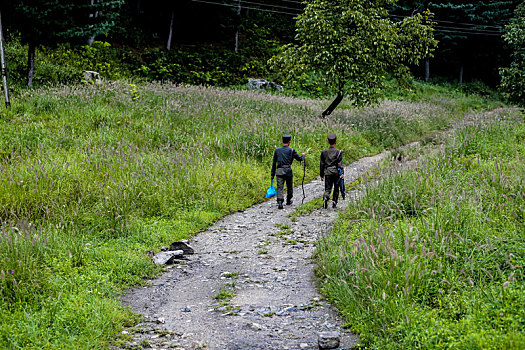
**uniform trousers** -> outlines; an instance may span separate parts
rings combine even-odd
[[[286,182],[287,192],[287,202],[288,202],[292,199],[293,195],[293,175],[286,175],[282,176],[278,175],[276,176],[277,180],[277,201],[279,202],[283,202],[284,200],[284,192],[283,194],[284,185]]]
[[[340,178],[340,175],[336,174],[332,174],[334,175],[325,175],[324,179],[325,185],[325,190],[324,195],[323,197],[326,201],[330,199],[330,195],[332,191],[332,187],[333,189],[333,194],[332,199],[336,204],[338,201],[339,193],[339,189],[338,182]]]

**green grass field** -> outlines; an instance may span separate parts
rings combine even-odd
[[[500,104],[473,98],[453,96],[430,90],[420,102],[387,101],[377,107],[357,110],[343,106],[326,120],[318,117],[328,102],[237,90],[154,84],[133,84],[114,82],[101,86],[86,85],[25,90],[14,95],[12,109],[0,111],[0,200],[0,347],[10,349],[86,349],[106,347],[124,325],[136,323],[136,316],[120,306],[118,296],[127,286],[143,283],[145,278],[160,272],[144,253],[183,238],[189,238],[226,214],[262,201],[268,184],[272,153],[284,132],[293,134],[292,146],[307,153],[307,180],[315,177],[318,171],[318,154],[326,145],[326,133],[335,131],[339,136],[338,144],[344,151],[346,162],[415,140],[432,140],[436,132],[449,128],[451,122],[468,114],[471,105],[488,108]]]
[[[346,318],[349,326],[360,336],[362,348],[386,349],[525,349],[525,128],[523,113],[517,110],[502,109],[467,117],[447,139],[441,150],[420,157],[416,164],[403,170],[385,171],[379,183],[366,185],[366,195],[341,215],[331,235],[319,243],[316,259],[322,291],[337,307]]]

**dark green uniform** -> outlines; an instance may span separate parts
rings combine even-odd
[[[343,158],[342,151],[336,149],[334,145],[330,145],[328,149],[322,151],[320,159],[320,177],[324,178],[325,184],[324,201],[329,201],[332,188],[334,188],[332,200],[337,203],[339,195],[339,187],[337,184],[341,175],[344,174],[344,169],[342,160]],[[338,170],[341,169],[341,172]]]
[[[291,166],[294,159],[300,161],[304,161],[304,156],[299,156],[295,150],[287,145],[283,145],[282,147],[275,149],[273,159],[271,174],[272,179],[277,175],[277,202],[281,204],[284,200],[283,188],[285,182],[287,187],[287,203],[289,204],[293,196],[293,174]]]

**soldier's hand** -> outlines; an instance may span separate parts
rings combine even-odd
[[[321,181],[324,181],[324,177],[322,176],[320,177]]]
[[[305,152],[303,152],[302,154],[303,158],[305,156]]]
[[[343,179],[344,178],[344,174],[341,174],[340,177],[341,178]]]

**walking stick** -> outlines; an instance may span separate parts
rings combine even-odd
[[[306,197],[305,194],[304,188],[304,184],[306,168],[306,157],[303,161],[303,170],[302,185],[302,189],[303,195],[302,204],[304,204],[304,201]]]

